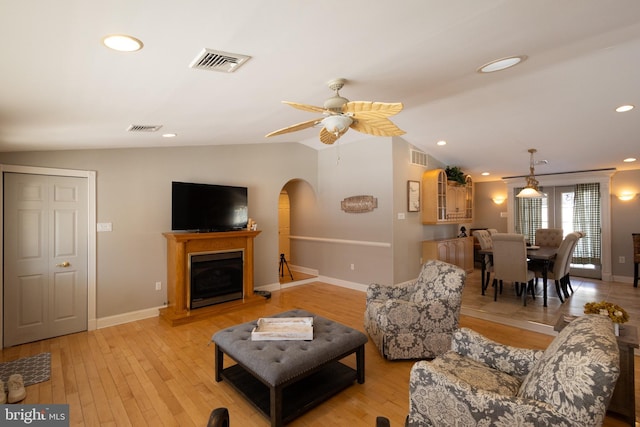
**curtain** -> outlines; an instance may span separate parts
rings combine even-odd
[[[541,199],[535,198],[521,198],[515,197],[522,189],[522,187],[514,189],[515,232],[516,233],[525,235],[525,238],[530,242],[534,242],[536,229],[541,228],[542,224],[542,203]]]
[[[601,265],[601,222],[600,189],[599,183],[589,183],[587,184],[576,184],[573,213],[573,220],[574,230],[582,232],[585,236],[579,240],[574,251],[572,263],[581,264],[588,264]]]

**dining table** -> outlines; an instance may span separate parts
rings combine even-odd
[[[547,282],[549,267],[552,261],[557,255],[558,248],[549,246],[527,246],[527,256],[529,264],[534,264],[540,268],[543,280],[543,306],[547,308]],[[483,258],[481,270],[482,272],[481,280],[482,292],[483,296],[489,284],[485,282],[485,276],[487,265],[486,257],[481,257]],[[492,249],[480,249],[477,254],[484,255],[488,255],[490,259],[493,254]]]

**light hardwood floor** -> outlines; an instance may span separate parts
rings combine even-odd
[[[295,308],[303,308],[363,331],[364,293],[317,282],[273,292],[271,299],[263,303],[173,328],[157,317],[84,333],[79,333],[0,350],[0,361],[8,361],[42,352],[52,352],[52,376],[49,381],[28,387],[25,403],[69,403],[71,425],[104,426],[205,426],[211,409],[226,406],[231,413],[231,425],[235,427],[268,426],[269,422],[224,382],[215,383],[213,367],[214,347],[209,341],[213,333],[225,327]],[[366,382],[361,385],[357,383],[289,424],[294,427],[309,426],[374,426],[377,415],[389,417],[393,426],[403,426],[408,409],[408,379],[412,361],[385,361],[370,341],[366,346]],[[545,348],[554,337],[462,315],[461,324],[472,328],[497,341],[529,348]],[[625,424],[608,416],[605,426],[620,426]],[[355,367],[353,355],[345,359],[345,363]]]

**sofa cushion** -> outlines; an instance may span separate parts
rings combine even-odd
[[[608,400],[600,399],[599,396],[610,396],[619,372],[619,352],[611,321],[606,316],[594,315],[586,315],[578,318],[567,325],[545,351],[524,380],[518,393],[519,397],[546,402],[569,419],[574,419],[583,425],[588,425],[594,414],[600,411],[594,406],[606,407]]]
[[[515,396],[521,385],[521,381],[517,378],[506,373],[492,368],[482,363],[461,355],[453,351],[450,351],[431,361],[433,368],[450,376],[458,379],[468,384],[472,387],[482,390],[499,394],[505,396]]]

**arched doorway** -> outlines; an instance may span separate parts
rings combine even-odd
[[[290,237],[291,213],[289,196],[287,191],[284,189],[280,191],[278,207],[278,216],[279,224],[278,228],[279,242],[279,253],[282,258],[283,255],[286,261],[292,260],[290,251],[291,247],[289,237]]]
[[[296,245],[292,244],[292,235],[296,234],[295,228],[296,220],[293,216],[298,215],[304,216],[309,214],[305,207],[310,206],[309,199],[315,199],[315,195],[311,186],[306,181],[294,179],[286,183],[281,190],[279,195],[278,210],[278,219],[279,255],[280,259],[279,266],[279,281],[281,284],[310,279],[317,277],[317,273],[303,265],[296,264],[300,254],[296,254]]]

